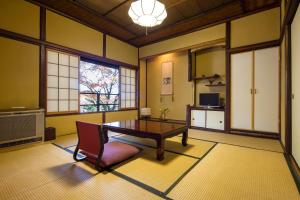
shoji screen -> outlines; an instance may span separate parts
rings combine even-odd
[[[135,108],[136,106],[136,70],[125,68],[121,67],[121,74],[120,72],[121,80],[121,109],[131,108]]]
[[[300,80],[299,76],[300,72],[300,54],[299,56],[300,48],[300,8],[299,6],[295,16],[295,17],[291,26],[291,47],[292,47],[291,51],[292,55],[291,54],[292,62],[292,153],[294,157],[298,164],[299,166],[300,164],[300,122],[299,124],[300,118]]]
[[[231,57],[231,128],[237,129],[241,129],[252,130],[252,111],[253,107],[252,103],[253,103],[252,99],[253,69],[253,52],[247,52],[245,53],[233,54]]]
[[[51,50],[47,50],[47,113],[73,112],[78,112],[79,108],[78,100],[79,98],[79,81],[78,83],[79,71],[78,69],[79,65],[79,57],[77,56],[55,51]]]

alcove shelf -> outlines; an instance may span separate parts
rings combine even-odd
[[[216,74],[212,76],[198,77],[197,77],[193,79],[197,81],[208,80],[215,80],[221,77],[220,76],[219,74]]]
[[[206,85],[204,86],[211,87],[219,87],[226,86],[226,84],[222,84],[224,83],[220,84],[212,84]]]

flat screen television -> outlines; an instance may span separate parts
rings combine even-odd
[[[220,105],[220,100],[219,93],[200,93],[199,96],[199,102],[200,106],[207,107],[219,107]]]

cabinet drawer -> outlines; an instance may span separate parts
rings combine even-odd
[[[207,122],[206,124],[206,128],[222,130],[224,130],[224,112],[222,111],[207,111],[206,122]]]
[[[205,128],[206,120],[206,111],[200,110],[192,110],[191,113],[191,126],[197,127],[201,127]]]

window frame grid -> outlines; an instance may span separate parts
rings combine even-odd
[[[63,51],[59,51],[54,49],[48,48],[46,48],[46,54],[45,59],[46,65],[45,73],[46,71],[45,86],[45,91],[46,97],[45,99],[46,103],[45,105],[46,115],[52,116],[50,115],[70,114],[79,113],[80,111],[80,105],[79,101],[80,95],[79,91],[80,63],[80,56],[79,56],[75,54],[71,54]],[[57,101],[57,111],[52,112],[48,112],[48,101]],[[52,77],[56,77],[57,79],[57,87],[48,87],[48,76]],[[49,62],[48,59],[48,52],[58,53],[57,54],[57,63]],[[48,75],[49,64],[56,65],[57,67],[57,75],[52,75]],[[48,89],[57,89],[57,99],[49,99],[48,94]],[[68,77],[66,76],[60,76],[60,66],[63,66],[68,67]],[[60,90],[62,89],[67,89],[68,91],[68,99],[60,99]],[[67,101],[68,105],[68,111],[60,111],[60,101]],[[63,64],[60,63],[60,54],[69,56],[68,57],[68,61],[69,65]],[[68,80],[68,87],[60,87],[60,78],[67,78]],[[78,62],[77,67],[71,66],[71,56],[77,58]],[[70,83],[71,79],[77,79],[77,89],[73,88],[70,87]],[[71,99],[70,93],[71,89],[77,91],[77,99]],[[73,68],[77,69],[77,78],[70,75],[71,68]],[[71,102],[74,102],[72,101],[77,101],[77,110],[70,110],[71,108]]]
[[[126,67],[120,66],[120,73],[119,71],[120,79],[120,100],[120,104],[119,106],[120,110],[130,110],[137,109],[137,87],[138,81],[137,83],[138,70],[133,68]],[[126,94],[129,93],[130,97],[129,99],[130,107],[127,107],[126,104],[127,101]],[[123,102],[122,96],[122,92],[124,92],[125,96],[125,100],[124,98],[125,103],[125,107],[122,107],[122,100]],[[134,104],[133,108],[131,105],[131,101],[133,101],[133,99],[131,97],[132,94],[134,94]],[[130,92],[127,92],[126,86],[129,85],[130,89]],[[126,71],[129,70],[130,70],[130,75],[128,76],[127,77]],[[130,78],[130,84],[127,84],[126,79],[129,78]],[[122,75],[122,68],[125,70],[125,76]],[[125,78],[125,83],[123,84],[122,81],[122,76]],[[132,78],[134,78],[134,86],[131,82]],[[134,72],[134,77],[131,76],[131,73],[133,70]],[[122,91],[122,84],[125,88],[125,91]],[[132,92],[131,87],[134,87],[134,92]]]

